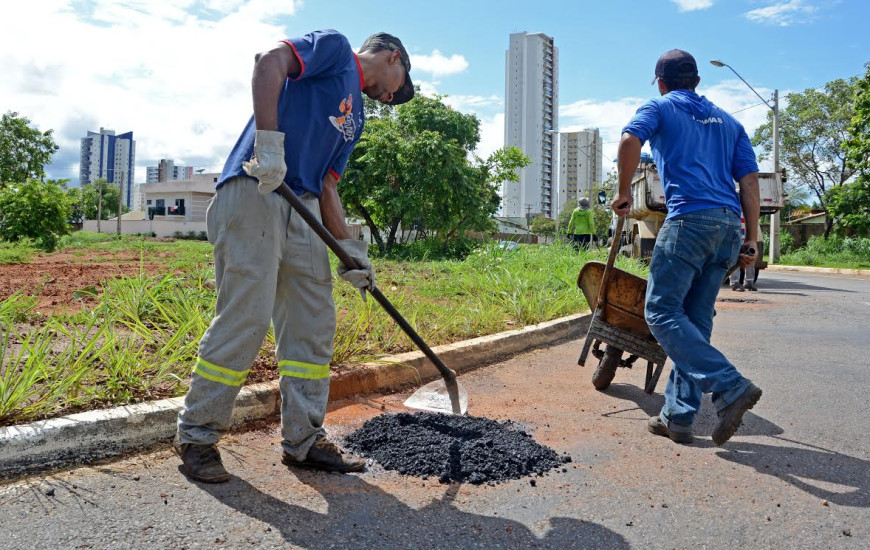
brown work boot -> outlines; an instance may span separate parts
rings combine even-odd
[[[672,431],[662,421],[659,416],[652,416],[648,422],[648,431],[653,434],[667,437],[676,443],[685,444],[689,444],[693,443],[694,439],[691,431],[685,432]]]
[[[282,463],[288,466],[295,466],[333,472],[362,472],[365,468],[365,460],[351,455],[346,455],[332,442],[325,437],[318,437],[303,461],[298,461],[294,459],[284,451],[282,455]]]
[[[745,392],[733,402],[718,413],[719,421],[713,431],[712,436],[713,442],[717,445],[721,446],[726,442],[735,434],[741,423],[743,415],[758,402],[762,394],[762,390],[753,384],[751,382]]]
[[[182,468],[185,474],[192,479],[207,483],[221,483],[229,480],[230,475],[223,466],[219,452],[215,445],[201,444],[190,444],[180,443],[177,434],[172,445],[174,451],[181,459],[183,464]]]

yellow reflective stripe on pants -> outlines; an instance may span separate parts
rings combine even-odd
[[[201,358],[199,358],[196,366],[193,372],[211,381],[231,386],[239,386],[244,383],[250,370],[240,371],[236,371],[223,367],[218,366],[208,362]]]
[[[285,360],[279,362],[279,375],[308,379],[323,379],[329,377],[329,364],[319,365],[297,361]]]

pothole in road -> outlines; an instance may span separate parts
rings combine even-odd
[[[760,301],[757,299],[730,298],[717,298],[717,302],[741,303],[756,303]]]
[[[386,469],[396,471],[401,474],[424,477],[437,477],[442,484],[454,481],[476,484],[491,483],[520,478],[532,474],[541,475],[572,460],[569,455],[560,455],[551,448],[538,444],[529,434],[510,421],[502,423],[480,417],[456,416],[432,413],[400,413],[393,415],[381,415],[368,421],[358,430],[346,438],[348,447],[363,456],[374,459]]]

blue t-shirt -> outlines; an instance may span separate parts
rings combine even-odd
[[[333,29],[313,32],[302,37],[285,40],[298,58],[301,68],[300,73],[286,79],[278,104],[278,131],[285,132],[285,159],[287,171],[284,181],[299,195],[309,191],[319,197],[322,191],[322,181],[330,171],[338,180],[343,173],[350,155],[362,132],[365,123],[361,90],[364,86],[362,71],[357,58],[346,38]],[[242,163],[251,159],[254,145],[255,122],[252,116],[229,155],[217,184],[218,189],[230,178],[248,175],[243,171]]]
[[[669,218],[697,210],[725,207],[741,216],[741,206],[734,181],[758,170],[754,151],[743,126],[729,114],[716,106],[704,97],[688,90],[677,90],[651,100],[639,108],[635,115],[623,130],[636,136],[643,142],[649,141],[664,188]]]

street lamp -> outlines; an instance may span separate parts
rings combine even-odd
[[[773,147],[774,177],[781,190],[781,178],[779,156],[779,132],[778,117],[779,113],[778,104],[778,90],[774,90],[773,106],[766,100],[731,66],[719,60],[710,60],[711,64],[717,67],[727,67],[762,100],[764,104],[773,111]],[[771,213],[770,233],[769,256],[770,264],[779,261],[780,249],[779,243],[780,223],[780,218],[779,211]]]

